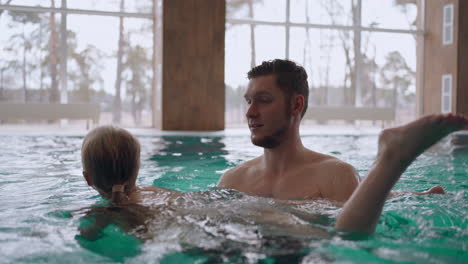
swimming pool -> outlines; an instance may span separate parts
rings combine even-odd
[[[141,243],[133,237],[110,229],[98,243],[85,243],[78,238],[78,227],[83,223],[83,210],[103,202],[96,192],[86,185],[81,175],[80,151],[82,136],[15,136],[1,135],[0,140],[3,150],[0,156],[0,263],[110,263],[124,261],[130,263],[220,263],[326,263],[330,262],[347,263],[468,263],[468,154],[450,154],[442,150],[437,153],[429,152],[420,157],[404,174],[395,189],[421,191],[440,183],[448,194],[424,196],[406,195],[388,200],[374,236],[360,240],[344,238],[332,232],[333,222],[339,209],[330,204],[319,206],[295,206],[297,210],[320,215],[309,223],[318,229],[330,232],[328,236],[310,236],[272,225],[261,226],[236,220],[235,214],[243,217],[243,206],[268,207],[272,203],[267,199],[258,199],[220,190],[216,197],[208,198],[223,213],[215,217],[205,214],[186,219],[183,226],[176,221],[157,233],[154,239]],[[248,136],[143,136],[138,136],[142,146],[142,163],[138,183],[142,185],[155,185],[185,192],[209,190],[214,187],[221,174],[228,168],[260,154],[262,149],[251,146]],[[351,136],[336,135],[330,136],[309,135],[303,137],[304,145],[314,150],[334,155],[354,165],[362,178],[372,163],[376,150],[377,135]]]

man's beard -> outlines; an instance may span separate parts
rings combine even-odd
[[[284,126],[278,129],[271,135],[266,136],[260,139],[254,140],[256,139],[252,139],[252,143],[257,146],[269,149],[274,148],[281,144],[284,140],[284,137],[289,127],[285,124]]]

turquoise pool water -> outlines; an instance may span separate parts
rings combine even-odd
[[[0,143],[3,148],[0,158],[0,263],[113,263],[117,262],[136,263],[232,263],[468,263],[468,154],[451,154],[444,149],[424,154],[404,174],[395,189],[421,191],[435,185],[443,185],[448,194],[424,196],[406,195],[388,200],[374,236],[363,239],[347,238],[333,232],[333,223],[340,209],[331,204],[321,203],[300,204],[289,208],[275,205],[271,200],[244,196],[240,193],[217,190],[210,195],[194,194],[193,201],[183,201],[185,207],[193,209],[194,214],[175,219],[165,216],[153,224],[152,238],[142,241],[112,225],[107,227],[97,241],[87,241],[79,236],[79,227],[87,225],[86,215],[90,208],[103,204],[97,193],[86,185],[81,175],[80,151],[82,136],[0,136]],[[251,146],[248,136],[138,136],[142,146],[142,164],[138,183],[144,185],[154,185],[185,192],[212,190],[218,179],[226,169],[261,154],[261,149]],[[354,165],[363,178],[372,163],[376,150],[377,136],[303,136],[304,145],[315,150],[334,155]],[[247,220],[256,209],[276,211],[298,222],[294,225],[278,225],[266,223],[257,223]],[[308,219],[305,215],[315,216]]]

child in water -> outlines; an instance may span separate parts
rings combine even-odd
[[[145,199],[150,199],[162,196],[177,196],[177,192],[162,188],[153,186],[137,186],[136,181],[140,165],[140,145],[137,139],[127,131],[123,129],[111,126],[101,126],[91,131],[84,139],[82,146],[82,155],[83,175],[88,185],[92,187],[104,198],[109,200],[115,204],[139,204],[144,203]]]

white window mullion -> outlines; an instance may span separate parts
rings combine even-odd
[[[290,0],[287,0],[286,3],[286,31],[285,55],[286,59],[289,59],[289,54],[290,36]]]

